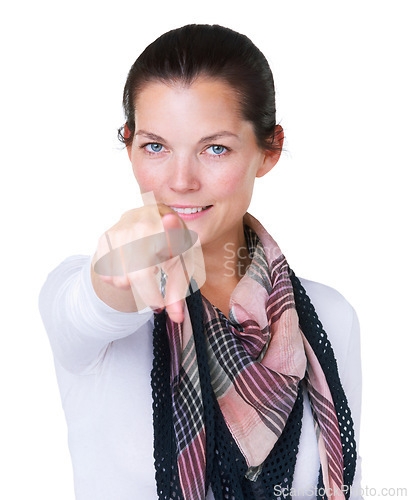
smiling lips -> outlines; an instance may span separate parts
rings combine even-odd
[[[182,207],[170,206],[173,210],[180,214],[192,214],[203,211],[208,209],[211,205],[210,206],[198,207]]]
[[[210,209],[213,205],[205,206],[174,206],[168,205],[171,209],[178,213],[181,218],[186,220],[190,220],[194,219],[198,217],[204,212]]]

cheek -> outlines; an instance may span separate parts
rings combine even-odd
[[[137,182],[143,191],[151,191],[157,189],[160,181],[160,177],[153,175],[152,172],[147,169],[141,168],[133,164],[133,172]]]
[[[217,183],[213,186],[217,191],[223,193],[225,197],[232,197],[241,196],[245,197],[250,196],[252,191],[253,181],[247,170],[237,169],[231,173],[230,172],[221,179],[217,179]]]

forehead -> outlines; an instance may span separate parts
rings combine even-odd
[[[198,124],[200,121],[211,122],[220,122],[219,125],[239,126],[242,119],[239,96],[236,90],[229,84],[223,80],[206,77],[199,77],[190,84],[184,84],[179,81],[170,81],[166,82],[152,81],[145,84],[137,96],[135,102],[135,120],[140,121],[164,121],[168,119],[180,121],[185,120],[189,122],[194,121]]]

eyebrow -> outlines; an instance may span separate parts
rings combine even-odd
[[[209,136],[202,137],[198,142],[199,144],[214,141],[222,137],[233,137],[240,138],[237,134],[227,131],[221,131]],[[152,140],[162,143],[166,143],[166,140],[160,136],[149,132],[144,130],[138,130],[134,135],[142,135]]]

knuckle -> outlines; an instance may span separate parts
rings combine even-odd
[[[128,278],[125,276],[114,276],[113,279],[113,283],[116,288],[122,289],[126,289],[130,288],[130,284]]]

